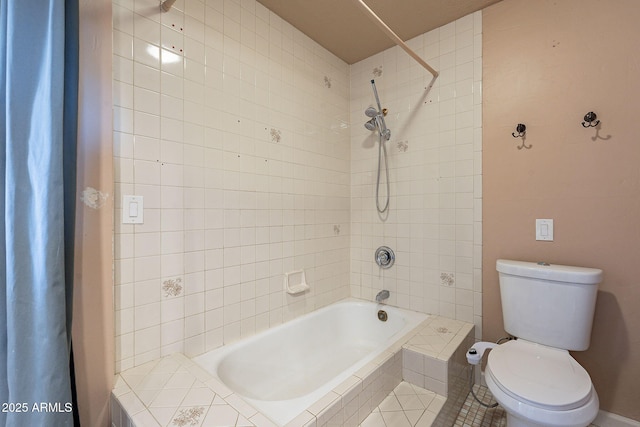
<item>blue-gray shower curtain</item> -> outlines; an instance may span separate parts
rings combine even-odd
[[[71,289],[73,274],[73,245],[77,112],[78,0],[0,0],[0,219],[0,418],[0,426],[40,427],[73,426],[73,409],[69,362],[70,356]]]

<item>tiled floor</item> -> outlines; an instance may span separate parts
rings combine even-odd
[[[445,398],[432,392],[403,381],[359,426],[364,427],[430,427],[435,418],[442,407]],[[505,427],[507,423],[507,417],[502,407],[488,409],[480,405],[469,393],[455,423],[455,427]],[[485,403],[494,402],[488,388],[475,384],[474,389],[475,395]]]
[[[413,426],[424,427],[430,427],[445,402],[446,398],[435,393],[413,385],[406,382],[401,382],[378,407],[374,409],[370,415],[362,422],[361,427],[409,427]]]
[[[457,427],[506,427],[506,414],[503,408],[499,406],[494,408],[487,408],[479,404],[474,398],[470,392],[458,416],[454,425]],[[476,384],[474,387],[474,392],[479,399],[486,404],[492,404],[496,403],[487,387],[481,386]]]
[[[360,427],[403,427],[407,426],[430,427],[440,409],[444,403],[445,398],[434,393],[402,381],[396,388],[362,423]],[[488,408],[480,405],[474,398],[470,392],[455,422],[453,427],[506,427],[506,413],[502,407]],[[488,388],[480,385],[474,385],[474,392],[481,401],[488,404],[495,403]],[[599,427],[591,423],[588,427]]]
[[[402,383],[362,422],[361,427],[430,427],[443,404],[445,398],[434,393],[402,381]],[[504,427],[506,423],[506,415],[501,407],[490,409],[486,408],[477,403],[471,394],[469,394],[455,423],[455,427]],[[486,387],[475,385],[474,390],[477,396],[484,402],[492,402],[491,394]]]

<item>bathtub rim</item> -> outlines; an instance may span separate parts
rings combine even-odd
[[[405,312],[410,314],[413,321],[416,325],[430,317],[427,314],[371,301],[352,297],[342,299],[279,324],[260,331],[249,336],[236,340],[190,358],[197,363],[209,372],[210,371],[195,359],[197,359],[214,352],[219,352],[215,357],[215,361],[221,361],[224,357],[237,348],[241,348],[247,345],[259,336],[265,336],[272,335],[285,328],[295,324],[300,323],[312,317],[316,317],[338,305],[354,303],[361,305],[374,305],[379,309],[383,309],[392,315],[396,312]],[[217,378],[218,376],[211,372]]]

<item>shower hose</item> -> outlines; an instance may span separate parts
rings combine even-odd
[[[376,207],[379,213],[384,213],[388,209],[389,203],[390,186],[389,181],[389,174],[387,160],[387,154],[386,147],[384,144],[384,137],[381,131],[379,134],[379,149],[378,168],[377,173],[376,196]],[[383,153],[384,151],[384,162],[386,174],[386,202],[383,208],[380,208],[379,193],[380,184],[381,166]]]

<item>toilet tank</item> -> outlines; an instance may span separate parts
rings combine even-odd
[[[589,346],[598,286],[602,278],[602,270],[598,269],[508,260],[497,260],[496,267],[499,274],[500,291],[505,330],[513,336],[556,348],[579,351],[586,350]]]

